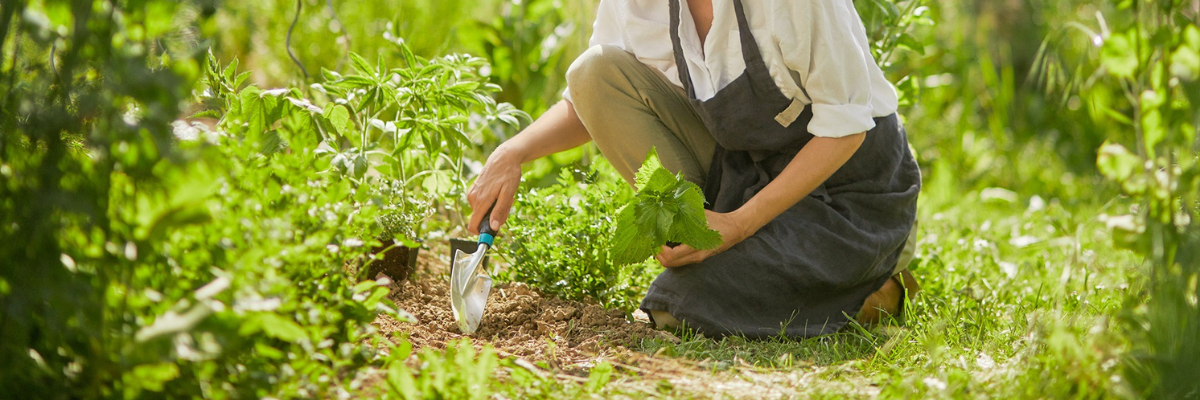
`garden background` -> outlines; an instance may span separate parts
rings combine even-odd
[[[910,267],[924,287],[906,309],[906,321],[852,329],[814,339],[754,341],[643,333],[611,340],[608,331],[635,324],[630,313],[659,267],[652,261],[620,267],[608,252],[617,211],[633,194],[590,145],[526,165],[518,204],[495,249],[501,288],[581,316],[530,322],[538,351],[519,355],[502,325],[463,341],[444,330],[428,305],[442,301],[448,238],[466,238],[464,193],[491,150],[560,98],[566,66],[585,48],[596,0],[147,1],[30,0],[0,3],[0,347],[0,398],[559,398],[658,397],[911,398],[1200,398],[1200,330],[1197,129],[1200,124],[1200,1],[948,0],[853,0],[872,38],[876,57],[901,93],[901,114],[924,175],[917,256]],[[385,278],[372,274],[392,251],[420,247],[419,266]]]

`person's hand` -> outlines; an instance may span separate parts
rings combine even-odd
[[[496,232],[506,221],[514,201],[514,197],[520,183],[521,173],[521,158],[517,151],[512,150],[502,144],[490,155],[477,179],[467,193],[467,199],[473,210],[468,226],[468,233],[477,235],[480,222],[485,218],[490,218],[490,226]],[[491,215],[486,215],[488,208],[495,204]]]
[[[732,213],[717,213],[706,209],[705,213],[710,228],[717,231],[721,234],[723,242],[719,247],[707,250],[697,250],[687,245],[680,245],[673,248],[663,246],[662,251],[654,257],[665,267],[672,268],[697,263],[702,261],[729,248],[747,238],[752,234],[742,220]]]

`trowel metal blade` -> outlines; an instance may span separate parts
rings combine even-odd
[[[451,304],[454,316],[463,334],[470,334],[477,330],[485,308],[487,297],[492,286],[492,279],[479,270],[479,266],[487,250],[487,245],[482,245],[473,253],[467,253],[460,250],[456,251],[453,258],[450,280],[451,292]]]

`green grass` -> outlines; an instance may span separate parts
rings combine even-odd
[[[833,382],[878,389],[881,398],[1111,398],[1125,390],[1115,373],[1117,360],[1128,346],[1112,326],[1130,289],[1137,286],[1138,278],[1129,275],[1139,263],[1132,253],[1114,249],[1098,214],[1114,212],[1115,204],[1071,203],[1021,196],[1015,200],[983,199],[979,190],[961,194],[958,202],[939,204],[922,203],[919,253],[911,268],[924,287],[908,306],[906,324],[865,328],[851,327],[838,334],[799,341],[784,340],[750,341],[735,336],[721,340],[687,337],[679,345],[655,340],[644,343],[642,351],[692,359],[718,370],[742,364],[777,372],[830,369],[837,372],[819,375],[818,383],[796,389],[801,393],[817,395]]]

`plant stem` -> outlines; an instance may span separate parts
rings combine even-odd
[[[309,76],[305,68],[292,51],[291,44],[291,40],[294,29],[299,20],[303,4],[303,0],[296,0],[296,12],[291,24],[287,32],[285,46],[288,54],[292,61],[301,71],[306,82],[308,80]]]

